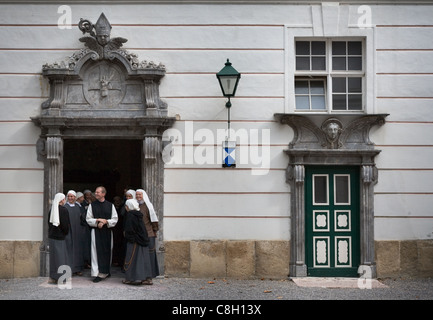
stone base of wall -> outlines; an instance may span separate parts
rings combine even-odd
[[[205,240],[201,241],[168,241],[164,242],[165,250],[165,275],[175,277],[210,278],[214,277],[248,279],[264,278],[279,279],[287,278],[289,271],[290,245],[290,241],[261,241],[247,240],[243,241],[221,240],[212,241]]]
[[[376,241],[375,246],[377,270],[378,277],[433,277],[433,240],[405,240],[403,241]]]
[[[0,241],[0,278],[5,279],[29,277],[35,277],[39,276],[40,266],[40,249],[41,242],[25,241]]]
[[[289,274],[290,250],[290,241],[260,241],[248,240],[242,241],[222,240],[210,241],[204,240],[202,241],[170,241],[164,242],[165,247],[164,262],[164,275],[174,277],[209,278],[214,277],[248,279],[266,278],[275,279],[285,279]],[[375,241],[377,272],[378,278],[391,277],[433,277],[433,240],[406,240],[404,241]],[[0,279],[6,279],[28,277],[36,277],[40,275],[40,249],[41,242],[23,241],[0,241]]]
[[[285,279],[289,274],[290,248],[290,241],[233,241],[229,240],[223,241],[218,240],[214,241],[165,241],[165,276],[202,278],[211,277],[228,277],[245,279],[262,278]],[[433,240],[405,240],[403,241],[375,241],[377,272],[378,278],[389,277],[433,277]]]

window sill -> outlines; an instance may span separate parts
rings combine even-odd
[[[337,110],[333,111],[325,110],[296,110],[291,114],[302,115],[335,115],[342,116],[346,115],[350,116],[357,115],[367,115],[367,113],[363,110]]]

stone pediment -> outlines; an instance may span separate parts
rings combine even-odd
[[[382,114],[355,116],[348,115],[330,116],[314,115],[306,116],[290,114],[274,114],[278,122],[289,125],[294,131],[294,135],[293,139],[289,144],[289,150],[308,150],[312,151],[323,150],[374,150],[374,143],[370,141],[369,136],[370,129],[376,125],[380,126],[384,124],[386,115]]]
[[[289,156],[291,164],[300,163],[304,165],[353,165],[374,164],[374,157],[381,151],[376,149],[374,143],[370,140],[369,135],[370,131],[373,126],[380,126],[384,124],[387,114],[355,115],[351,114],[329,115],[319,115],[275,114],[274,116],[279,123],[288,125],[293,129],[294,135],[292,140],[288,145],[288,149],[283,151]],[[288,166],[288,179],[292,178],[291,165]]]
[[[159,98],[159,84],[165,73],[165,65],[144,61],[139,61],[138,56],[122,48],[127,39],[119,37],[110,38],[111,26],[103,12],[95,25],[89,21],[81,19],[78,25],[83,34],[87,33],[91,35],[79,38],[86,48],[81,49],[64,61],[44,64],[42,68],[42,74],[50,81],[50,98],[42,104],[41,116],[80,117],[140,117],[144,116],[159,117],[167,117],[167,105]]]

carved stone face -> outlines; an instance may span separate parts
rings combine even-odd
[[[335,141],[337,139],[340,132],[340,127],[337,123],[333,122],[332,122],[328,124],[326,128],[326,132],[328,136],[328,137],[331,141]]]
[[[105,46],[108,42],[110,38],[109,39],[109,34],[97,34],[96,36],[97,40],[100,45]]]
[[[102,12],[96,23],[94,26],[95,31],[96,35],[96,38],[98,42],[101,46],[105,46],[108,42],[110,37],[111,30],[111,26],[108,20]]]

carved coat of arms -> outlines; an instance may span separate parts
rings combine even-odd
[[[89,69],[84,80],[83,87],[83,92],[86,99],[90,104],[97,108],[104,107],[112,107],[118,105],[123,99],[125,92],[125,81],[124,76],[120,68],[105,61],[101,61]]]

